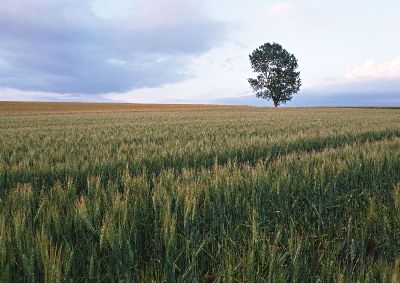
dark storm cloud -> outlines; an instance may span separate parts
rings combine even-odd
[[[142,25],[135,25],[135,21],[129,24],[96,17],[85,4],[64,4],[69,1],[61,1],[59,5],[45,1],[34,1],[35,5],[23,8],[24,1],[17,1],[21,6],[19,11],[17,7],[0,8],[0,86],[24,90],[66,93],[80,93],[95,94],[111,92],[122,92],[136,88],[161,86],[166,83],[179,81],[187,77],[185,73],[185,66],[190,56],[206,52],[221,40],[225,31],[225,26],[216,21],[197,14],[181,22],[176,22],[156,27],[146,27]]]

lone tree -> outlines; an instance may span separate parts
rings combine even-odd
[[[248,80],[257,97],[273,101],[275,107],[279,106],[282,102],[284,104],[292,99],[293,95],[299,91],[301,85],[300,72],[296,70],[298,67],[297,60],[294,55],[289,53],[280,45],[276,43],[267,43],[254,50],[249,56],[252,68],[254,72],[259,73],[256,79],[250,78]]]

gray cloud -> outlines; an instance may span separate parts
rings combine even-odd
[[[326,106],[338,107],[342,106],[353,107],[390,106],[400,106],[400,80],[372,80],[368,81],[359,81],[334,85],[308,90],[303,90],[294,96],[292,101],[288,102],[286,106],[297,107],[303,107]],[[262,106],[272,106],[272,103],[262,99],[256,98],[255,95],[245,95],[240,97],[223,98],[212,101],[213,103],[239,105]]]
[[[357,93],[346,92],[331,94],[333,93],[305,92],[301,93],[285,106],[294,107],[371,107],[375,106],[388,107],[400,106],[400,91],[398,92],[393,92],[379,93],[381,92]],[[211,103],[233,105],[244,105],[265,107],[269,106],[273,107],[272,103],[258,98],[253,95],[247,95],[249,96],[226,98],[218,99],[211,101]]]
[[[133,21],[117,21],[101,18],[94,14],[87,3],[83,1],[66,1],[34,0],[23,9],[26,1],[17,0],[8,2],[4,7],[0,7],[0,86],[32,91],[45,91],[63,93],[79,93],[94,94],[110,92],[122,92],[141,87],[153,87],[186,79],[185,66],[190,56],[204,53],[221,41],[226,30],[225,26],[221,23],[197,13],[193,13],[181,21],[174,21],[159,25],[147,27]]]
[[[400,106],[400,79],[376,79],[374,80],[361,80],[345,83],[327,86],[311,90],[306,90],[292,101],[297,106],[361,106]]]

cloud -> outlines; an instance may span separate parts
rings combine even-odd
[[[151,87],[145,87],[122,93],[109,93],[104,95],[104,98],[116,101],[151,103],[153,102],[164,103],[208,103],[212,102],[217,98],[237,96],[243,95],[243,92],[248,95],[250,89],[246,78],[251,76],[251,70],[246,51],[245,52],[239,44],[231,43],[227,43],[191,60],[188,64],[188,70],[190,70],[190,78],[180,82],[168,83],[161,86]]]
[[[98,16],[102,18],[121,21],[130,22],[134,19],[136,25],[146,29],[161,28],[159,27],[178,25],[190,21],[191,19],[199,17],[199,11],[201,11],[203,5],[201,1],[189,0],[172,0],[168,1],[162,0],[154,0],[150,1],[146,0],[136,0],[132,1],[128,0],[111,1],[105,0],[92,0],[91,3],[92,11]]]
[[[84,94],[75,94],[59,93],[51,92],[31,91],[27,91],[10,88],[0,88],[0,101],[47,101],[70,102],[78,101],[93,102],[109,102],[111,101],[100,96],[96,96]]]
[[[27,2],[23,0],[3,1],[0,7],[0,87],[42,92],[98,94],[112,92],[123,92],[142,87],[155,87],[168,83],[180,81],[188,77],[185,67],[189,59],[196,55],[203,54],[223,41],[227,26],[222,23],[207,17],[198,12],[199,8],[195,1],[184,1],[180,0],[148,2],[142,0],[128,1],[112,1],[113,6],[120,7],[120,11],[115,11],[107,18],[107,8],[99,9],[107,2],[71,1],[33,0]],[[119,16],[122,11],[126,11],[125,17]]]
[[[400,56],[394,59],[383,63],[378,63],[372,60],[368,60],[363,65],[354,67],[342,77],[336,77],[330,78],[318,84],[308,87],[295,96],[290,105],[295,106],[400,106]]]
[[[388,79],[400,79],[400,56],[390,61],[381,63],[374,62],[374,60],[370,60],[366,61],[363,65],[355,67],[351,71],[346,74],[346,78],[350,80],[365,80]]]
[[[276,15],[289,14],[295,11],[296,10],[296,6],[294,4],[288,3],[277,3],[268,7],[268,9],[267,9],[270,14]]]
[[[372,60],[367,60],[364,64],[350,68],[350,71],[344,72],[343,76],[333,76],[324,78],[305,85],[306,90],[314,90],[321,91],[325,90],[337,92],[374,92],[372,93],[388,91],[389,92],[395,92],[400,93],[400,56],[386,62],[378,63]]]
[[[389,107],[400,106],[400,92],[384,92],[380,91],[374,92],[354,92],[350,91],[340,92],[331,92],[328,90],[324,91],[304,91],[294,96],[293,100],[282,106],[295,107],[371,107],[376,106]],[[238,105],[259,106],[263,107],[268,106],[272,107],[273,105],[271,101],[258,98],[254,95],[246,95],[239,97],[231,97],[219,98],[209,102],[219,104]]]

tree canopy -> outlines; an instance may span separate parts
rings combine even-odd
[[[285,104],[292,99],[293,95],[299,91],[301,86],[300,72],[296,69],[298,68],[297,60],[294,55],[286,51],[280,44],[274,43],[267,43],[254,50],[249,56],[250,61],[253,71],[259,74],[256,79],[250,78],[248,80],[257,97],[273,101],[275,107],[279,106],[281,103]]]

